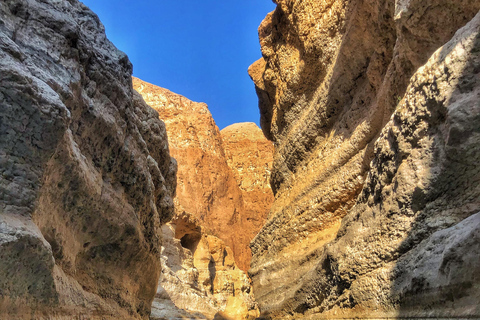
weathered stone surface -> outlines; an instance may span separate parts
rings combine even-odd
[[[160,113],[160,118],[165,121],[172,155],[178,162],[178,183],[176,201],[178,211],[184,211],[198,218],[206,233],[214,235],[225,241],[226,245],[232,248],[237,265],[246,272],[250,265],[251,254],[249,243],[258,232],[263,224],[274,198],[269,183],[269,179],[272,162],[273,147],[271,142],[265,139],[260,129],[253,123],[235,124],[219,131],[208,109],[206,104],[193,102],[184,97],[138,79],[133,78],[134,87],[152,107]],[[177,234],[178,239],[182,236]]]
[[[259,313],[252,294],[250,281],[243,270],[248,270],[251,254],[248,246],[263,222],[273,197],[268,181],[273,149],[272,143],[266,140],[261,131],[255,124],[238,124],[219,131],[205,103],[196,103],[176,94],[133,77],[133,86],[166,122],[171,153],[178,160],[178,184],[175,202],[177,212],[171,224],[163,228],[164,238],[168,239],[163,249],[162,260],[164,266],[152,312],[152,318],[197,317],[239,319],[254,319]]]
[[[256,85],[262,117],[262,129],[275,143],[272,183],[275,200],[267,223],[252,243],[252,277],[256,298],[264,317],[295,318],[310,314],[312,318],[346,316],[480,316],[478,308],[479,263],[474,257],[478,251],[478,218],[475,214],[480,211],[478,182],[480,175],[477,167],[479,151],[478,17],[454,36],[455,32],[470,21],[480,9],[480,1],[404,1],[372,0],[360,2],[334,0],[330,1],[278,1],[277,9],[266,18],[259,29],[263,58],[252,65],[249,72]],[[465,246],[471,247],[471,253],[465,253]]]
[[[162,274],[152,308],[151,319],[211,319],[223,316],[229,319],[255,319],[259,314],[258,308],[253,298],[250,281],[246,274],[236,266],[232,251],[221,239],[204,233],[195,218],[184,213],[175,217],[172,222],[162,227],[164,243],[162,250]],[[181,229],[187,232],[179,239],[175,237]]]
[[[167,130],[171,155],[178,161],[177,186],[175,203],[178,211],[184,211],[196,217],[205,229],[206,233],[216,236],[223,240],[233,251],[237,261],[246,261],[250,252],[245,244],[241,247],[236,240],[244,236],[236,232],[244,221],[244,207],[242,195],[234,176],[226,161],[221,134],[205,103],[197,103],[170,91],[145,82],[136,78],[132,78],[134,87],[151,107],[158,111],[161,119],[165,121]]]
[[[169,219],[173,212],[173,193],[175,189],[175,162],[170,158],[164,124],[158,120],[158,114],[144,103],[140,96],[133,91],[131,83],[132,67],[126,55],[116,49],[106,38],[103,27],[95,14],[78,1],[30,0],[5,0],[0,3],[0,288],[0,319],[71,319],[79,317],[93,319],[138,319],[148,317],[160,272],[160,239],[158,235],[160,224]]]
[[[250,242],[258,233],[266,221],[269,211],[274,199],[269,181],[273,160],[273,143],[266,139],[260,128],[254,123],[237,123],[224,128],[221,132],[226,159],[229,166],[232,170],[243,197],[245,212],[244,214],[245,218],[241,226],[242,230],[239,233],[244,237],[236,240],[239,245],[248,247]],[[238,263],[243,270],[248,270],[250,266],[250,262],[251,252],[246,259]]]

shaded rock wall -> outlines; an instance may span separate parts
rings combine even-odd
[[[480,144],[478,126],[478,65],[479,41],[478,16],[472,20],[480,8],[480,1],[402,1],[372,0],[359,2],[334,0],[330,1],[277,1],[277,9],[266,17],[259,29],[263,58],[252,65],[249,72],[256,85],[262,117],[262,130],[276,143],[271,184],[276,196],[267,224],[252,242],[252,277],[256,298],[262,313],[266,318],[361,316],[478,316],[479,261],[475,257],[478,253],[479,172],[477,167]]]
[[[193,102],[184,97],[138,79],[133,78],[134,87],[143,97],[147,103],[160,113],[160,118],[165,121],[169,139],[171,154],[178,162],[178,177],[176,201],[177,212],[183,211],[196,217],[207,234],[214,235],[223,240],[233,251],[237,265],[246,272],[249,268],[251,255],[249,243],[260,229],[273,200],[272,192],[268,182],[273,152],[271,142],[267,141],[255,124],[238,124],[225,129],[220,132],[213,119],[206,104]],[[177,234],[177,239],[182,237]]]
[[[0,319],[70,319],[81,316],[91,319],[136,319],[148,317],[160,272],[160,249],[159,227],[173,215],[173,194],[175,190],[175,161],[170,158],[164,124],[158,118],[158,113],[148,107],[132,88],[131,79],[132,67],[126,55],[116,49],[106,38],[103,27],[95,14],[78,1],[28,0],[5,0],[0,3],[0,301]]]

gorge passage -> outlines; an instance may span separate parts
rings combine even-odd
[[[261,130],[252,123],[235,124],[219,131],[206,106],[133,77],[131,61],[107,39],[100,19],[78,0],[3,0],[0,5],[0,319],[310,319],[369,318],[480,318],[480,33],[479,0],[276,0],[277,7],[259,26],[261,58],[248,68],[259,99]]]

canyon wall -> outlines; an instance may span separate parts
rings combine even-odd
[[[225,157],[221,135],[205,103],[197,103],[170,91],[134,78],[133,83],[134,87],[143,97],[150,106],[159,112],[160,118],[164,120],[167,129],[171,155],[178,161],[177,186],[175,204],[177,211],[184,211],[198,218],[207,233],[214,235],[224,240],[228,246],[232,248],[238,261],[242,260],[247,254],[246,246],[240,248],[236,241],[241,235],[234,231],[243,223],[244,215],[244,208],[242,195],[232,172],[228,166]]]
[[[227,163],[233,172],[238,185],[241,191],[244,203],[245,214],[245,218],[241,227],[240,231],[243,237],[239,244],[248,246],[249,244],[263,226],[267,218],[274,197],[269,182],[273,160],[273,143],[266,139],[261,129],[254,123],[238,123],[229,126],[221,130],[221,134]],[[251,252],[249,246],[248,248],[248,255],[242,263],[245,271],[249,269],[250,265]]]
[[[238,245],[243,245],[248,246],[247,250],[247,254],[242,262],[242,269],[246,271],[250,268],[251,252],[249,245],[251,240],[253,239],[264,225],[273,202],[273,193],[270,184],[270,176],[273,160],[273,143],[266,139],[261,129],[253,122],[233,124],[225,128],[220,131],[223,141],[223,145],[228,165],[232,171],[242,194],[245,213],[245,217],[237,232],[242,235]]]
[[[0,319],[148,319],[160,272],[160,226],[172,217],[176,166],[169,153],[165,127],[157,112],[150,108],[132,88],[132,66],[126,55],[115,48],[106,38],[104,28],[95,14],[78,1],[30,0],[6,0],[0,2],[0,239]]]
[[[269,184],[269,168],[271,167],[273,150],[272,143],[265,139],[255,124],[237,124],[220,132],[213,119],[206,104],[194,102],[180,95],[133,77],[133,85],[149,105],[159,112],[161,119],[165,121],[171,153],[178,163],[177,188],[175,203],[177,212],[185,212],[197,218],[207,234],[213,235],[223,240],[233,251],[237,265],[246,272],[249,268],[251,255],[249,243],[260,229],[274,197]],[[239,131],[235,138],[235,131]]]
[[[248,245],[263,225],[274,196],[269,185],[269,176],[272,163],[273,146],[254,123],[243,123],[230,126],[220,132],[209,111],[206,104],[193,102],[182,96],[133,77],[133,85],[149,105],[159,112],[166,125],[171,153],[178,162],[178,173],[177,192],[174,200],[176,212],[171,222],[162,228],[166,242],[162,248],[162,273],[152,311],[152,318],[202,318],[253,319],[258,315],[258,308],[253,298],[250,280],[245,272],[249,269],[251,253]]]
[[[369,0],[360,2],[343,0],[315,1],[278,0],[276,10],[268,15],[258,29],[263,57],[249,68],[249,73],[256,85],[263,131],[275,144],[271,183],[275,198],[268,220],[251,245],[253,256],[250,270],[256,298],[264,318],[312,318],[410,316],[458,317],[479,316],[480,278],[479,243],[480,213],[479,164],[480,147],[479,114],[480,30],[479,1]]]
[[[162,271],[156,297],[152,306],[151,319],[180,319],[184,318],[193,319],[226,319],[251,320],[256,318],[259,314],[258,307],[254,300],[250,280],[246,274],[238,268],[234,260],[232,250],[220,239],[214,236],[206,234],[196,218],[186,213],[180,213],[171,222],[162,227],[164,243],[161,251]],[[179,233],[183,235],[180,239],[176,238]]]

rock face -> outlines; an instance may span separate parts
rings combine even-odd
[[[233,172],[238,185],[242,193],[245,211],[245,219],[243,222],[241,232],[243,238],[237,241],[240,245],[244,245],[248,246],[250,242],[260,230],[265,222],[274,199],[269,181],[273,159],[273,143],[266,139],[260,128],[254,123],[237,123],[224,128],[221,132],[226,159],[229,166]],[[242,269],[248,270],[250,263],[251,251],[246,261],[242,261]]]
[[[265,318],[335,317],[434,316],[454,317],[479,316],[480,272],[479,251],[480,173],[478,167],[480,151],[479,110],[480,30],[479,1],[412,1],[372,0],[358,2],[342,0],[322,1],[279,1],[275,11],[266,17],[259,29],[263,58],[252,65],[249,72],[256,85],[262,117],[262,130],[276,143],[271,183],[276,197],[268,221],[252,243],[252,277],[255,295]]]
[[[206,104],[191,101],[166,89],[161,88],[134,78],[133,83],[134,87],[143,97],[150,106],[159,112],[160,118],[164,120],[169,135],[170,151],[172,155],[178,162],[177,187],[175,204],[178,210],[190,213],[200,221],[206,232],[222,239],[232,248],[239,262],[248,254],[246,247],[242,248],[236,245],[236,239],[239,235],[234,231],[237,226],[242,224],[244,209],[242,195],[232,172],[228,166],[226,161],[220,132],[213,119]]]
[[[160,113],[160,118],[165,120],[171,152],[178,162],[178,181],[175,202],[177,212],[171,224],[163,227],[163,237],[167,239],[162,251],[162,274],[152,313],[152,318],[204,318],[254,319],[259,313],[252,294],[250,281],[244,272],[249,268],[251,254],[248,245],[262,226],[273,200],[273,195],[268,182],[272,160],[273,144],[263,136],[262,132],[254,123],[238,124],[226,128],[220,132],[215,124],[206,104],[193,102],[181,96],[133,77],[133,86],[144,98],[147,103]]]
[[[220,132],[211,115],[206,104],[191,101],[170,91],[134,78],[133,83],[134,87],[143,97],[147,103],[159,112],[160,116],[165,122],[168,134],[171,154],[178,162],[176,203],[177,211],[183,211],[196,217],[207,234],[214,235],[223,240],[233,251],[237,265],[246,272],[249,268],[251,255],[249,243],[260,229],[273,200],[273,195],[268,182],[273,150],[271,142],[267,141],[255,124],[237,124],[225,129]],[[243,156],[236,152],[243,150]]]
[[[253,298],[250,281],[246,274],[236,266],[232,251],[221,239],[204,233],[197,219],[184,213],[175,217],[172,222],[162,227],[164,243],[162,250],[162,274],[152,308],[151,319],[211,319],[215,318],[238,319],[255,319],[259,314],[258,308]],[[181,239],[176,238],[176,234],[183,235]]]
[[[5,0],[0,3],[0,172],[0,319],[71,319],[75,318],[104,319],[138,319],[148,317],[160,272],[160,225],[173,215],[173,194],[175,190],[175,161],[170,158],[164,124],[158,118],[158,113],[147,106],[139,95],[133,91],[131,81],[132,67],[126,55],[116,49],[106,38],[103,27],[95,14],[78,1],[30,0]]]

